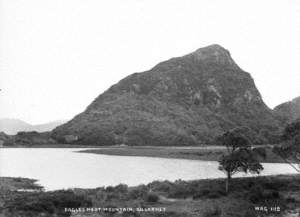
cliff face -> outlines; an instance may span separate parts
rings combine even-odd
[[[275,107],[274,110],[275,114],[281,117],[289,122],[295,121],[296,119],[300,118],[300,97],[297,97],[291,101],[283,103]]]
[[[271,110],[266,106],[249,73],[242,70],[233,60],[227,50],[218,45],[212,45],[207,47],[201,48],[190,54],[160,63],[150,70],[142,73],[135,73],[125,78],[100,95],[88,106],[86,110],[67,123],[56,128],[52,133],[53,137],[63,142],[65,137],[72,135],[75,143],[106,145],[120,144],[137,145],[199,145],[205,143],[212,143],[215,137],[226,130],[240,126],[245,126],[247,130],[253,137],[254,142],[258,143],[267,141],[272,134],[279,129],[280,123],[274,116]]]

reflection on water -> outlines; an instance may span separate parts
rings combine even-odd
[[[92,188],[111,185],[116,185],[122,183],[132,186],[142,184],[146,184],[154,180],[167,180],[174,181],[178,179],[188,180],[225,177],[223,173],[218,170],[218,163],[213,161],[203,161],[176,159],[170,159],[147,157],[136,157],[118,156],[102,155],[74,152],[83,149],[77,148],[3,148],[0,151],[0,176],[18,177],[22,177],[38,179],[38,183],[45,187],[48,190],[52,190],[77,187],[86,188]],[[263,163],[265,169],[261,175],[283,174],[296,172],[288,165],[276,163]]]

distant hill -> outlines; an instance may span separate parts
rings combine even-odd
[[[32,126],[32,131],[43,132],[50,131],[57,127],[58,126],[63,124],[67,122],[67,120],[58,120],[56,121],[55,121],[43,124],[35,125]]]
[[[123,79],[98,96],[88,107],[85,111],[66,123],[52,130],[52,137],[62,142],[66,142],[95,145],[112,145],[117,144],[140,145],[162,145],[166,146],[179,145],[191,145],[212,144],[217,136],[227,130],[243,126],[253,137],[253,142],[258,144],[271,141],[275,134],[279,132],[283,125],[266,105],[256,87],[252,76],[240,68],[231,57],[229,51],[218,45],[211,45],[181,57],[177,57],[160,63],[148,71],[133,74]]]
[[[0,119],[0,132],[3,132],[7,134],[12,135],[16,134],[18,131],[27,130],[31,127],[31,125],[23,121],[16,119],[8,119],[4,118],[6,119]]]
[[[0,132],[3,132],[9,135],[14,135],[21,131],[27,132],[30,131],[44,132],[53,130],[56,127],[66,122],[66,120],[60,120],[47,123],[43,124],[36,125],[32,125],[21,120],[17,119],[13,119],[3,118],[5,119],[0,119]]]
[[[300,118],[300,97],[298,97],[288,102],[283,103],[275,107],[274,110],[275,113],[285,119],[289,122],[295,121],[296,119]]]

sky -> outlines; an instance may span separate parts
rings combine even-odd
[[[266,104],[271,108],[283,102],[288,101],[300,95],[300,0],[294,0],[139,0],[0,0],[0,118],[17,118],[33,124],[38,124],[60,119],[69,119],[81,112],[101,93],[124,77],[133,73],[148,70],[161,61],[192,52],[197,49],[212,44],[218,44],[229,50],[233,58],[240,67],[251,74]]]

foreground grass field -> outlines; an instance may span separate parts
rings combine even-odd
[[[201,180],[188,182],[179,180],[174,182],[164,181],[155,181],[146,185],[131,187],[125,185],[111,186],[105,188],[87,189],[73,189],[48,192],[40,191],[40,187],[34,184],[35,180],[16,178],[0,178],[0,188],[1,192],[0,205],[1,203],[0,216],[11,217],[20,216],[24,217],[51,216],[74,216],[78,217],[87,216],[120,216],[127,217],[132,216],[139,217],[147,217],[151,216],[160,217],[164,216],[177,217],[239,217],[278,216],[282,217],[293,216],[297,216],[300,208],[300,175],[292,176],[279,176],[248,178],[237,178],[232,180],[230,187],[230,193],[226,194],[224,190],[224,179],[208,180]],[[108,208],[130,208],[131,210],[120,212]],[[17,191],[19,189],[36,189],[32,192]],[[87,208],[107,208],[105,211],[86,209]],[[78,212],[80,207],[82,211],[85,207],[84,212]],[[69,211],[75,211],[73,212],[66,212],[65,207]]]

